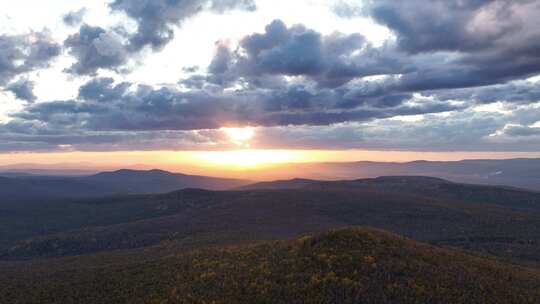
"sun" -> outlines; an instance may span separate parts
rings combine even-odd
[[[245,127],[241,128],[223,128],[219,129],[222,130],[229,138],[232,142],[238,145],[245,146],[247,145],[248,141],[252,139],[255,134],[254,128],[250,127]]]

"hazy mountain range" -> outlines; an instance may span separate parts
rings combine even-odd
[[[276,172],[267,173],[284,177],[289,171],[289,178],[296,177],[311,179],[326,179],[330,180],[368,178],[393,175],[426,176],[437,177],[456,182],[482,184],[503,185],[536,190],[540,190],[540,159],[507,159],[503,160],[474,160],[452,161],[417,161],[401,163],[387,162],[370,162],[366,161],[341,163],[299,164],[289,165],[285,168],[275,169]],[[290,174],[297,174],[291,177]]]
[[[213,190],[223,190],[247,184],[249,181],[174,173],[160,170],[151,170],[147,171],[123,169],[111,172],[104,172],[87,176],[51,176],[9,172],[0,177],[0,196],[6,201],[22,201],[34,199],[43,199],[89,197],[97,197],[106,195],[160,193],[187,188],[201,188]]]
[[[0,167],[0,176],[9,177],[22,177],[37,180],[38,176],[53,176],[74,177],[70,179],[62,179],[66,182],[89,183],[94,187],[99,179],[108,183],[118,178],[123,181],[113,182],[114,187],[108,184],[98,183],[101,190],[92,189],[89,194],[132,193],[155,193],[171,191],[189,187],[212,189],[225,189],[248,184],[248,180],[267,180],[301,178],[303,179],[332,180],[371,178],[382,176],[427,176],[443,178],[454,182],[509,186],[540,191],[540,159],[507,159],[503,160],[471,160],[439,162],[435,161],[418,161],[402,163],[384,162],[371,162],[303,163],[280,165],[260,170],[239,171],[234,173],[216,170],[214,176],[235,176],[235,178],[219,179],[206,178],[198,175],[174,174],[161,170],[145,170],[145,165],[138,165],[132,166],[141,169],[119,170],[114,174],[99,174],[92,176],[100,170],[87,163],[80,164],[84,169],[79,169],[73,164],[44,165],[24,164]],[[2,190],[2,183],[0,183],[0,194]],[[87,191],[81,189],[81,194]]]

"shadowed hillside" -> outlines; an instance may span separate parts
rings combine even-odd
[[[487,203],[510,207],[514,209],[521,209],[529,211],[540,211],[540,193],[509,187],[455,183],[443,179],[423,176],[385,176],[374,178],[353,180],[333,181],[302,180],[296,179],[257,183],[240,187],[239,189],[254,190],[281,189],[342,190],[350,191],[365,190],[376,191],[386,193],[405,193],[413,195],[426,196],[442,199],[449,199],[459,201],[465,201],[471,203]]]
[[[160,195],[125,196],[31,204],[20,207],[4,208],[0,214],[1,248],[1,259],[14,259],[74,255],[119,249],[144,247],[168,240],[185,240],[184,244],[199,243],[228,243],[242,241],[279,239],[349,225],[367,225],[389,230],[421,241],[463,248],[485,254],[491,254],[517,261],[535,263],[540,262],[540,193],[496,187],[456,184],[438,179],[419,177],[386,177],[370,180],[327,182],[314,181],[303,188],[241,191],[211,191],[188,189]]]

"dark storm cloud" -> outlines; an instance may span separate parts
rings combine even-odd
[[[78,60],[66,71],[72,73],[82,75],[94,75],[100,68],[111,69],[117,69],[128,61],[128,55],[122,42],[121,37],[112,32],[108,32],[104,29],[100,27],[94,27],[83,23],[78,32],[70,36],[65,40],[64,45],[68,49],[70,54]]]
[[[38,98],[34,95],[33,91],[34,87],[34,82],[27,79],[20,79],[15,82],[9,84],[6,88],[6,90],[12,92],[15,96],[18,99],[29,102],[33,102]]]
[[[82,8],[76,11],[72,11],[66,14],[62,17],[63,22],[67,25],[70,26],[76,26],[82,23],[84,17],[87,11],[86,8]]]
[[[36,32],[24,35],[0,35],[0,86],[4,85],[19,75],[43,68],[48,67],[51,61],[61,53],[61,46],[52,40],[48,32],[42,32]]]
[[[138,27],[136,32],[130,39],[129,47],[133,51],[137,51],[147,46],[149,46],[156,50],[163,48],[169,42],[174,38],[174,26],[178,26],[185,20],[205,10],[209,10],[217,12],[222,12],[232,9],[239,9],[254,10],[255,6],[254,2],[250,0],[148,0],[116,0],[110,4],[110,8],[115,11],[123,12],[132,19],[137,22]]]

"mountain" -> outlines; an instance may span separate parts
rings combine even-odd
[[[316,180],[308,179],[295,178],[288,180],[281,180],[265,182],[260,182],[243,186],[236,188],[239,190],[258,190],[263,189],[267,190],[274,189],[296,189],[303,188],[318,182],[320,182]]]
[[[239,187],[240,190],[258,190],[281,189],[301,189],[326,188],[341,189],[343,188],[352,190],[362,188],[378,188],[386,190],[391,190],[397,187],[401,190],[414,190],[409,187],[422,188],[429,188],[446,184],[452,184],[452,182],[439,178],[423,176],[381,176],[383,177],[349,180],[344,180],[326,181],[310,179],[298,179],[282,180],[254,183]]]
[[[0,259],[22,259],[87,254],[121,249],[140,248],[166,241],[179,241],[187,249],[196,244],[224,244],[249,241],[281,239],[324,230],[352,225],[366,225],[388,230],[420,241],[470,250],[482,254],[494,255],[517,262],[540,263],[540,193],[502,187],[457,184],[437,178],[421,177],[385,177],[374,179],[343,181],[302,181],[303,187],[292,189],[251,190],[235,191],[215,191],[188,189],[157,195],[135,195],[73,200],[59,200],[45,203],[39,202],[0,208]],[[287,184],[280,180],[279,185]]]
[[[488,257],[479,258],[456,250],[438,248],[383,231],[366,227],[353,227],[304,236],[296,239],[230,246],[206,247],[187,251],[171,249],[171,244],[137,251],[114,252],[93,256],[22,262],[15,264],[0,263],[0,302],[5,303],[246,303],[478,303],[538,303],[540,299],[540,271],[535,268],[527,268],[504,263]],[[151,256],[156,252],[165,252],[159,256]]]
[[[471,203],[488,203],[506,206],[524,211],[540,211],[540,203],[538,200],[540,193],[509,187],[455,183],[439,178],[420,176],[384,176],[382,177],[352,180],[332,181],[323,181],[300,179],[282,180],[271,182],[266,182],[256,183],[240,187],[239,189],[256,190],[283,189],[294,189],[359,190],[364,190],[377,191],[387,193],[400,193],[404,194],[428,196],[440,199],[449,199],[457,201],[463,201]]]
[[[299,177],[307,179],[330,180],[373,178],[381,176],[428,176],[446,179],[454,182],[493,185],[502,185],[540,191],[540,158],[532,159],[520,159],[444,161],[417,161],[400,163],[396,162],[371,162],[365,161],[355,162],[309,163],[289,164],[269,169],[260,174],[267,179],[287,179],[293,177]],[[292,171],[296,176],[290,176]]]
[[[104,172],[93,175],[72,177],[60,176],[45,176],[23,175],[4,177],[0,177],[0,195],[5,201],[18,202],[38,199],[42,200],[62,198],[72,198],[95,197],[110,195],[157,193],[162,193],[187,188],[200,188],[216,190],[222,190],[236,187],[249,183],[242,180],[189,175],[158,170],[143,171],[139,170],[119,170],[112,172]]]
[[[229,179],[173,173],[161,170],[151,170],[147,171],[135,170],[127,170],[125,169],[112,172],[103,172],[89,177],[81,178],[85,181],[111,186],[121,193],[135,193],[139,194],[150,193],[161,193],[168,192],[185,188],[197,188],[213,190],[224,190],[236,187],[248,183],[244,180]]]

